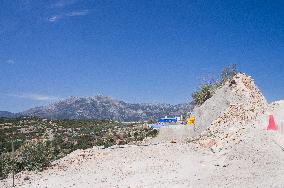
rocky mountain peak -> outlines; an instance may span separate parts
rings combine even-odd
[[[47,118],[66,119],[110,119],[122,121],[141,121],[151,119],[156,119],[163,116],[168,115],[180,115],[189,110],[187,105],[153,104],[149,104],[129,103],[111,98],[106,96],[95,96],[91,97],[70,97],[64,100],[45,106],[33,108],[23,112],[22,115],[35,116],[43,117]]]

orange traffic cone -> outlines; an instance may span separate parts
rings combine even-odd
[[[269,115],[269,124],[267,128],[267,130],[277,130],[278,129],[275,122],[273,115]]]

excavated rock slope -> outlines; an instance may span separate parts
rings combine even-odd
[[[193,139],[198,141],[198,143],[204,147],[217,147],[218,149],[229,143],[231,144],[235,144],[239,143],[241,135],[242,135],[248,126],[253,126],[258,117],[262,116],[268,108],[268,105],[265,99],[255,84],[252,78],[244,74],[236,74],[231,81],[227,82],[224,86],[217,90],[213,97],[208,100],[201,106],[194,109],[193,113],[196,117],[196,127],[198,136]]]
[[[246,123],[252,120],[255,120],[258,115],[263,114],[267,107],[267,103],[265,99],[259,90],[256,86],[252,78],[244,74],[238,74],[229,82],[225,83],[225,85],[218,89],[214,95],[201,106],[194,109],[193,114],[196,118],[196,126],[197,132],[203,132],[206,128],[223,124],[242,123]]]

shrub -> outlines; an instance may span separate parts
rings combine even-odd
[[[194,106],[199,105],[197,106],[201,105],[207,100],[212,97],[217,87],[217,85],[213,84],[212,85],[206,84],[207,85],[202,85],[200,89],[200,90],[197,91],[192,94],[193,101],[192,102]]]
[[[158,130],[156,129],[150,129],[147,133],[147,137],[156,137],[158,133]]]
[[[53,148],[50,142],[46,141],[30,141],[28,142],[27,142],[18,149],[13,156],[12,152],[5,153],[1,155],[1,166],[2,174],[5,178],[9,173],[11,173],[14,165],[14,169],[16,173],[21,171],[24,170],[37,170],[41,171],[42,170],[46,167],[50,165],[51,161],[55,159]]]
[[[85,149],[90,148],[94,146],[94,138],[92,136],[88,135],[84,135],[80,137],[79,136],[77,143],[78,141],[76,148],[77,149]]]
[[[237,68],[235,64],[227,66],[223,69],[220,76],[220,80],[216,80],[216,81],[209,80],[209,82],[205,84],[202,84],[198,90],[192,93],[192,105],[194,106],[198,106],[202,105],[205,101],[212,97],[217,89],[225,83],[230,80],[238,73]]]

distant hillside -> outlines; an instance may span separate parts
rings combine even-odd
[[[15,114],[7,111],[0,111],[0,117],[10,118],[15,117]]]
[[[180,115],[189,110],[190,106],[185,104],[174,105],[166,104],[136,104],[128,103],[103,96],[96,96],[94,97],[73,97],[51,104],[51,105],[33,108],[23,112],[19,115],[32,116],[36,116],[48,118],[63,119],[110,119],[122,121],[136,121],[147,120],[153,118],[158,118],[167,115]]]

